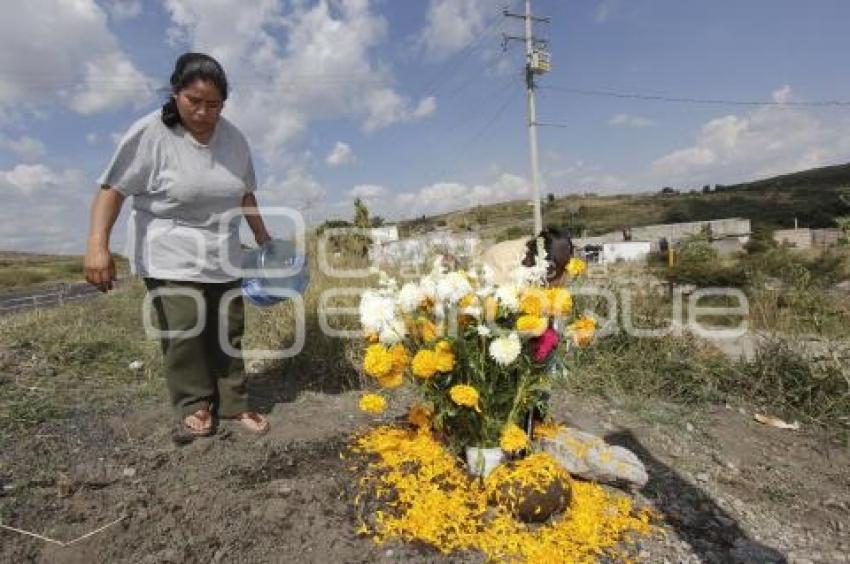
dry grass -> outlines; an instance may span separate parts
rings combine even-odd
[[[44,255],[28,253],[6,252],[0,252],[0,290],[10,290],[26,288],[48,283],[71,282],[80,282],[84,281],[82,257],[61,255]],[[129,270],[127,260],[122,257],[116,257],[116,264],[119,276],[125,276]]]

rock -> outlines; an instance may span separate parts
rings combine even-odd
[[[64,473],[60,473],[56,478],[55,482],[58,497],[65,498],[72,496],[78,487],[71,478],[71,477]]]
[[[91,488],[102,488],[110,485],[116,481],[116,469],[112,468],[102,459],[81,463],[75,466],[70,473],[70,477],[74,484],[78,486],[85,486]]]
[[[273,494],[285,497],[293,493],[295,490],[292,480],[286,479],[277,479],[269,482],[268,487]]]
[[[140,360],[135,360],[131,362],[130,362],[128,366],[129,369],[133,371],[139,371],[143,369],[144,365],[144,363]]]
[[[136,469],[131,467],[124,468],[123,475],[123,476],[131,479],[135,477],[136,475]]]
[[[691,433],[695,432],[693,431],[695,430],[693,425],[689,422],[687,422],[686,425],[686,430]]]
[[[514,479],[508,474],[505,479],[500,481],[498,485],[492,488],[489,501],[493,504],[505,507],[520,520],[527,523],[542,523],[548,520],[553,515],[563,512],[568,506],[571,499],[571,490],[568,476],[556,477],[548,483],[543,491],[518,479]]]
[[[571,428],[562,428],[554,438],[540,438],[539,443],[541,449],[555,458],[571,475],[600,482],[612,484],[624,482],[642,488],[649,478],[645,467],[635,454],[623,447],[607,445],[600,437]]]
[[[708,474],[704,472],[699,472],[701,473],[697,473],[695,477],[697,481],[704,483],[708,482],[709,480],[709,476]]]

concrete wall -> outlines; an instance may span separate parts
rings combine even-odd
[[[741,218],[729,218],[698,222],[653,225],[631,228],[632,241],[647,241],[651,243],[654,251],[660,239],[665,238],[672,243],[703,232],[706,225],[710,226],[712,237],[717,239],[734,238],[741,244],[745,244],[749,239],[751,232],[751,223],[749,219]],[[573,239],[579,248],[589,245],[600,245],[610,242],[623,241],[622,231],[614,231],[600,236],[579,238]]]
[[[831,247],[837,244],[842,235],[841,229],[835,228],[827,228],[823,229],[812,229],[812,243],[814,247],[821,248]]]
[[[740,237],[748,237],[751,232],[751,223],[749,219],[739,218],[729,218],[705,221],[656,225],[631,228],[632,237],[636,240],[655,241],[665,237],[670,241],[680,240],[692,235],[697,235],[703,232],[709,226],[712,238],[722,238],[735,236]]]
[[[806,228],[800,228],[798,229],[793,229],[775,230],[773,236],[775,241],[781,245],[787,245],[801,250],[810,249],[812,246],[812,233],[810,229]]]

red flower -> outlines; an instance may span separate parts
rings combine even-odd
[[[546,329],[544,333],[538,338],[537,338],[533,348],[533,357],[536,362],[544,362],[557,346],[559,342],[559,333],[550,327]]]

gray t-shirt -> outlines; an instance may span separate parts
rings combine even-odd
[[[128,224],[128,246],[133,273],[143,277],[202,282],[227,282],[237,278],[242,255],[238,229],[242,218],[241,204],[243,196],[256,190],[256,180],[249,147],[243,134],[222,116],[208,145],[201,144],[180,125],[170,128],[164,125],[157,110],[134,123],[121,141],[110,163],[97,182],[102,186],[109,186],[126,196],[133,196],[132,212]]]

